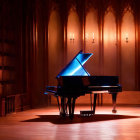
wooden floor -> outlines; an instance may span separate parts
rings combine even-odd
[[[56,107],[52,107],[37,109],[30,110],[22,112],[14,113],[0,118],[0,140],[56,140],[54,139],[61,140],[140,140],[140,107],[119,107],[117,108],[118,112],[116,115],[112,114],[111,111],[112,107],[107,106],[106,108],[105,106],[101,107],[97,106],[96,113],[94,116],[90,117],[82,117],[78,115],[80,110],[86,110],[90,108],[87,106],[81,106],[76,108],[75,112],[76,114],[73,120],[71,120],[68,118],[63,119],[58,116],[58,108]]]

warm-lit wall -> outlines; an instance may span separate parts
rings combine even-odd
[[[82,42],[81,44],[82,40],[81,29],[79,18],[78,15],[74,9],[72,8],[69,12],[67,26],[67,49],[66,47],[67,51],[67,64],[71,59],[72,61],[72,59],[82,48]]]
[[[52,11],[50,17],[48,27],[48,61],[49,75],[48,73],[49,77],[49,85],[55,85],[57,84],[56,79],[57,74],[61,71],[64,62],[63,55],[63,44],[62,46],[63,40],[63,34],[62,36],[63,32],[62,25],[60,20],[60,16],[58,12],[56,11]]]
[[[135,57],[135,27],[134,18],[133,14],[129,11],[127,11],[124,15],[122,21],[121,39],[121,74],[122,84],[124,88],[125,89],[130,90],[134,90],[135,88],[135,60],[136,62]],[[126,42],[126,37],[128,37],[128,42]]]
[[[2,70],[0,70],[0,81],[2,81]],[[0,96],[2,93],[2,84],[0,84]],[[2,56],[0,56],[0,65],[2,65]]]
[[[129,11],[127,11],[124,15],[122,19],[121,30],[121,34],[117,35],[117,27],[116,18],[114,14],[112,9],[109,7],[106,11],[103,20],[103,28],[101,32],[100,37],[99,36],[99,30],[98,15],[96,10],[94,9],[90,9],[87,14],[86,16],[85,29],[85,41],[84,39],[85,44],[84,48],[85,52],[93,53],[93,55],[91,59],[86,63],[85,67],[88,72],[92,75],[101,75],[101,73],[104,75],[116,76],[120,73],[121,77],[119,82],[123,84],[122,85],[124,91],[123,92],[118,95],[118,103],[121,104],[139,104],[139,100],[137,100],[139,97],[139,92],[134,92],[135,88],[135,31],[134,18],[133,14]],[[68,17],[67,32],[67,62],[69,62],[80,49],[80,39],[82,42],[82,38],[78,35],[81,31],[79,24],[80,25],[78,18],[78,16],[75,11],[71,11]],[[85,95],[87,96],[82,96],[77,99],[77,104],[87,104],[91,101],[89,95]],[[104,93],[103,98],[103,104],[107,104],[112,102],[111,97],[110,95]],[[132,96],[136,96],[138,98],[132,100],[130,99],[134,97]],[[72,38],[74,32],[74,40],[70,40],[71,36]],[[56,103],[56,99],[54,99],[51,104]],[[126,33],[128,37],[128,42],[126,42]],[[103,46],[99,45],[99,42],[103,43]],[[117,36],[122,38],[120,39],[122,40],[117,39]],[[103,51],[103,56],[101,56],[101,51]],[[101,60],[100,56],[104,58]],[[103,66],[102,68],[100,65],[101,63]],[[120,47],[120,51],[119,53],[119,48],[117,47]],[[94,37],[94,43],[93,40],[93,35]],[[125,91],[126,90],[132,90],[130,91]]]
[[[103,59],[104,63],[103,62],[104,69],[103,67],[104,71],[104,75],[111,75],[109,76],[117,75],[117,70],[116,72],[117,68],[116,69],[117,65],[117,48],[116,44],[117,46],[116,37],[116,26],[115,15],[114,17],[113,12],[109,11],[110,12],[107,12],[104,18],[104,26],[103,30],[104,36],[103,35],[104,46],[103,51],[104,49],[104,54],[102,55],[104,55]]]
[[[93,9],[89,9],[91,10],[88,12],[86,16],[85,31],[85,52],[88,53],[93,53],[93,56],[89,59],[85,65],[85,67],[90,74],[93,75],[100,75],[99,64],[100,66],[100,60],[99,49],[100,51],[99,44],[99,36],[98,19],[97,10]],[[94,41],[93,39],[94,37]]]
[[[0,70],[0,81],[2,81],[2,70]],[[2,93],[2,84],[0,84],[0,97]]]
[[[138,84],[140,78],[137,78],[137,84],[136,81],[135,76],[139,74],[137,70],[136,61],[138,61],[139,56],[135,54],[137,50],[135,45],[138,45],[138,40],[135,40],[135,29],[136,25],[133,18],[138,18],[139,14],[135,13],[132,9],[127,7],[129,9],[124,10],[127,5],[124,1],[120,1],[120,7],[117,0],[111,1],[111,2],[107,0],[105,5],[103,5],[103,1],[99,0],[99,3],[95,1],[90,1],[86,0],[68,1],[62,0],[61,2],[52,0],[53,1],[42,1],[36,0],[35,5],[32,7],[37,7],[39,3],[42,3],[43,7],[36,11],[38,18],[36,18],[36,14],[34,15],[33,20],[37,24],[37,28],[38,36],[35,40],[37,44],[36,48],[36,53],[37,64],[38,62],[36,71],[32,76],[34,80],[38,80],[37,85],[35,89],[36,94],[40,94],[39,91],[42,87],[44,80],[46,85],[57,85],[56,76],[69,61],[82,49],[86,52],[93,53],[93,56],[87,62],[85,66],[86,70],[92,75],[120,75],[120,83],[122,83],[123,90],[135,90],[135,84],[139,85]],[[131,103],[135,101],[130,99],[135,95],[138,99],[138,93],[134,92],[132,95],[130,92],[124,92],[125,95],[121,94],[119,99],[119,103]],[[78,98],[78,103],[88,103],[89,101],[88,96]],[[45,62],[42,63],[44,60],[41,55],[44,45],[46,48],[46,57]],[[108,98],[109,95],[104,95],[104,103],[110,103],[112,98]],[[46,65],[47,74],[43,78],[43,65]],[[45,34],[44,34],[41,21],[45,22]],[[46,36],[45,45],[41,42],[43,42],[43,36]],[[128,43],[126,43],[126,39],[125,35],[127,32],[128,38]],[[122,99],[128,94],[129,94],[128,98]],[[52,100],[52,103],[56,103],[56,100]],[[43,2],[46,2],[46,5],[43,5]],[[93,32],[94,34],[94,43],[93,40]],[[44,18],[40,18],[43,14]],[[29,70],[29,75],[32,74]],[[138,100],[134,103],[140,102]],[[134,12],[129,12],[132,10]],[[138,67],[140,67],[138,63]]]
[[[2,81],[2,74],[3,70],[1,68],[0,70],[0,81]],[[0,56],[0,66],[2,66],[3,60],[2,58],[4,57]],[[0,97],[2,94],[2,84],[0,82]],[[2,48],[0,43],[0,52],[2,52]]]
[[[48,1],[50,8],[44,10],[44,16],[47,12],[49,18],[47,22],[46,27],[48,27],[48,31],[46,34],[48,35],[46,43],[48,62],[47,66],[48,74],[48,81],[47,85],[56,85],[57,83],[55,77],[70,60],[82,49],[86,52],[90,52],[94,54],[85,65],[86,70],[92,75],[118,75],[123,88],[123,93],[118,94],[118,103],[123,104],[138,104],[140,96],[139,92],[133,92],[136,90],[135,85],[139,85],[140,77],[135,77],[140,75],[138,71],[140,67],[138,63],[139,59],[139,52],[136,51],[139,49],[139,27],[139,22],[140,12],[135,3],[134,2],[134,6],[130,1],[116,1],[118,0],[110,1],[97,0],[89,1],[91,0],[62,1],[53,1]],[[90,102],[88,96],[78,98],[77,102],[81,104]],[[104,99],[103,98],[104,103],[111,103],[111,99],[110,95],[103,95]],[[52,103],[56,103],[56,100],[52,100]],[[136,31],[138,35],[135,40]],[[126,42],[126,35],[128,38],[128,42]],[[93,41],[93,31],[94,33],[94,44]],[[42,1],[37,0],[39,4]],[[138,0],[135,0],[136,3],[139,3]],[[53,5],[55,7],[53,11],[52,9]],[[63,53],[65,57],[61,57]],[[64,41],[64,36],[66,37]],[[83,3],[83,7],[81,6]],[[38,27],[38,31],[40,30]]]
[[[61,70],[62,70],[64,62],[65,61],[63,57],[64,53],[63,52],[63,39],[64,41],[63,34],[63,30],[61,22],[59,13],[57,13],[59,12],[55,10],[51,12],[49,20],[48,29],[48,69],[49,67],[48,75],[49,83],[47,84],[52,85],[57,85],[57,82],[56,77]],[[55,102],[56,101],[52,96],[51,98],[51,102]]]
[[[0,65],[2,65],[2,56],[0,56]]]

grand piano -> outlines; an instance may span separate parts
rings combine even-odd
[[[95,114],[96,103],[97,95],[100,94],[104,93],[108,93],[112,95],[112,99],[113,107],[112,112],[115,113],[117,112],[116,107],[116,103],[117,93],[122,91],[122,88],[119,82],[118,76],[92,76],[87,72],[83,66],[88,59],[94,54],[90,53],[83,53],[81,50],[70,62],[57,76],[58,85],[56,86],[48,86],[47,85],[45,94],[52,93],[57,99],[60,115],[60,116],[64,117],[67,115],[72,119],[74,116],[74,112],[76,99],[80,96],[84,96],[86,94],[90,94],[91,108],[91,110],[87,111],[80,111],[81,116],[90,116]]]

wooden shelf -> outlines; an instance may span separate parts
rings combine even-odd
[[[14,66],[0,66],[0,70],[11,70],[11,71],[15,70]]]
[[[10,53],[5,52],[1,52],[0,50],[0,56],[4,56],[15,57],[15,55]]]
[[[16,43],[12,40],[4,39],[0,39],[0,43],[5,43],[13,45]]]
[[[5,81],[0,81],[0,84],[4,85],[5,84],[12,84],[16,82],[12,80],[7,80]]]

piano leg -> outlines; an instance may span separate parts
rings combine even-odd
[[[97,94],[97,99],[96,99],[99,107],[100,103],[100,94]]]
[[[97,94],[95,92],[94,96],[94,100],[93,107],[93,114],[95,114],[96,104]]]
[[[112,98],[113,106],[112,113],[116,113],[117,112],[116,107],[116,103],[117,93],[112,93]]]
[[[76,98],[68,98],[68,102],[69,110],[69,115],[70,119],[73,119],[74,115],[75,103]]]
[[[60,105],[58,96],[56,96],[58,105],[59,111],[60,113]]]
[[[72,109],[72,115],[74,116],[75,103],[76,99],[77,98],[73,98]]]
[[[92,101],[92,93],[90,93],[90,97],[91,105],[91,112],[92,110],[92,106],[93,108]]]
[[[61,97],[61,107],[60,116],[65,117],[66,115],[66,110],[65,101],[66,101],[65,97]]]
[[[68,98],[68,102],[69,110],[69,116],[71,116],[71,98]]]

